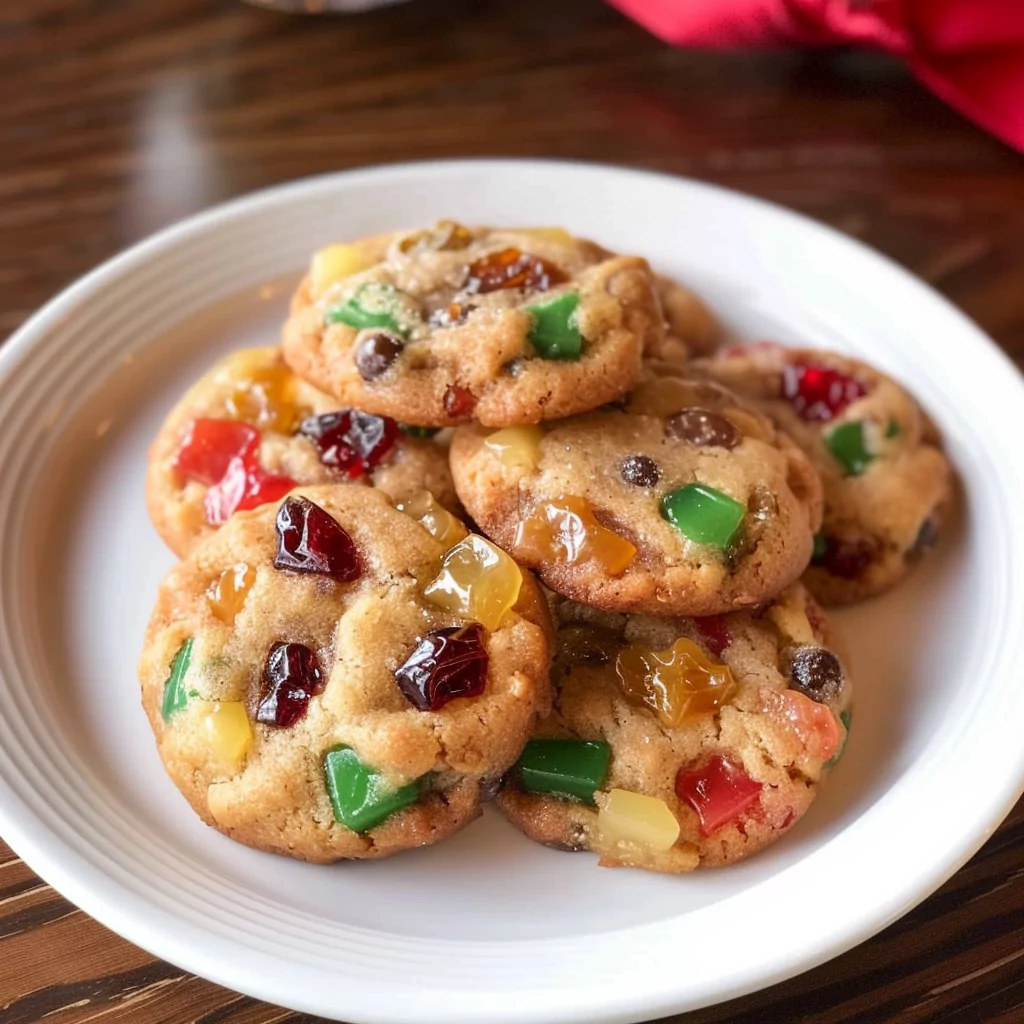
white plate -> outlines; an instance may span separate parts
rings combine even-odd
[[[1024,386],[1007,360],[970,322],[917,280],[853,241],[783,210],[706,185],[633,171],[542,162],[457,162],[391,167],[310,180],[235,202],[173,227],[93,272],[34,317],[0,354],[0,834],[46,879],[98,920],[160,957],[227,986],[288,1007],[365,1024],[632,1021],[692,1008],[768,985],[835,955],[882,928],[926,896],[980,847],[1024,787],[1022,609],[1024,539],[1011,523],[1024,505]],[[313,249],[332,240],[418,224],[445,215],[471,222],[561,224],[619,249],[643,252],[660,268],[694,284],[735,331],[862,353],[910,384],[943,429],[964,486],[958,519],[938,551],[898,593],[839,616],[855,653],[856,717],[849,751],[809,815],[785,840],[747,863],[679,878],[597,869],[590,854],[570,856],[534,846],[492,813],[446,844],[379,863],[314,867],[244,849],[201,825],[163,774],[137,695],[135,664],[157,582],[172,562],[146,521],[142,489],[146,446],[176,395],[223,350],[276,339],[289,290]]]

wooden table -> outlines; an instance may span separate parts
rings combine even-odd
[[[293,177],[383,161],[474,155],[536,155],[616,161],[708,179],[798,208],[874,245],[931,282],[989,331],[1019,362],[1024,359],[1024,159],[976,130],[919,88],[899,65],[862,53],[719,55],[672,51],[594,0],[420,0],[372,15],[340,20],[292,18],[222,0],[26,0],[0,9],[0,337],[82,272],[159,226],[220,200]],[[816,1022],[1023,1021],[1024,1009],[1024,802],[975,858],[935,895],[884,933],[825,966],[767,991],[685,1017],[688,1024]],[[45,885],[0,842],[0,1023],[103,1024],[264,1024],[313,1020],[218,988],[151,957],[98,925]],[[822,914],[843,900],[843,879],[824,880]],[[966,767],[984,787],[984,766]]]

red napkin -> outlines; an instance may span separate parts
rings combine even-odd
[[[916,76],[950,105],[1017,149],[1024,151],[1024,0],[610,0],[614,5],[666,41],[678,45],[718,48],[784,45],[808,46],[853,43],[874,46],[905,59]]]

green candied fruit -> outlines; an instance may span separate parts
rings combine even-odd
[[[407,436],[421,438],[432,438],[438,434],[441,428],[427,427],[421,427],[400,423],[399,427]]]
[[[863,421],[841,424],[826,437],[826,443],[832,454],[844,468],[845,475],[854,476],[862,474],[870,462],[877,457],[867,447]]]
[[[342,303],[331,307],[326,312],[324,318],[327,324],[343,323],[358,330],[366,328],[384,328],[403,337],[409,335],[409,329],[401,323],[398,317],[401,295],[393,285],[376,282],[367,282],[360,286],[355,293]]]
[[[901,434],[901,427],[897,420],[890,418],[888,422],[885,434],[885,439],[893,439],[897,437]]]
[[[528,306],[527,311],[533,316],[533,324],[528,336],[530,342],[542,358],[554,360],[579,360],[582,348],[582,337],[578,325],[578,311],[580,300],[578,293],[570,292],[545,303]]]
[[[173,715],[186,707],[189,699],[189,694],[184,685],[184,680],[189,668],[193,646],[194,638],[190,637],[179,648],[173,660],[169,677],[165,684],[162,703],[162,716],[165,722],[169,722]]]
[[[661,503],[661,515],[694,543],[714,545],[724,550],[734,541],[746,512],[746,506],[716,489],[701,484],[694,483],[666,494]]]
[[[812,563],[820,563],[827,553],[828,544],[824,533],[820,531],[813,535]]]
[[[336,820],[354,832],[361,833],[375,827],[396,812],[418,800],[422,783],[418,780],[397,789],[387,788],[379,772],[364,764],[350,747],[340,746],[328,751],[324,757],[325,781]]]
[[[608,743],[601,741],[539,739],[528,742],[519,760],[518,765],[522,788],[527,792],[552,795],[572,801],[593,804],[595,791],[602,785],[607,772],[611,751]]]
[[[839,761],[843,754],[849,737],[849,732],[852,720],[852,709],[846,709],[840,713],[840,719],[845,729],[842,745],[837,750],[833,756],[825,763],[824,768],[831,768]]]

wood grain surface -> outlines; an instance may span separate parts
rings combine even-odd
[[[418,0],[374,14],[338,20],[286,16],[225,0],[7,0],[0,11],[0,338],[75,277],[147,233],[217,201],[290,178],[376,162],[473,155],[535,155],[611,161],[700,177],[781,202],[865,240],[927,279],[981,324],[1020,363],[1024,362],[1024,158],[975,129],[920,88],[898,64],[865,53],[704,54],[667,49],[595,0]],[[694,1024],[1024,1022],[1024,805],[1019,805],[979,854],[933,897],[875,938],[816,970],[762,993],[672,1020]],[[266,1024],[315,1020],[234,994],[160,962],[96,924],[44,884],[0,842],[0,1024],[86,1024]],[[843,879],[822,879],[822,914],[841,910]],[[985,786],[984,765],[964,766]]]

